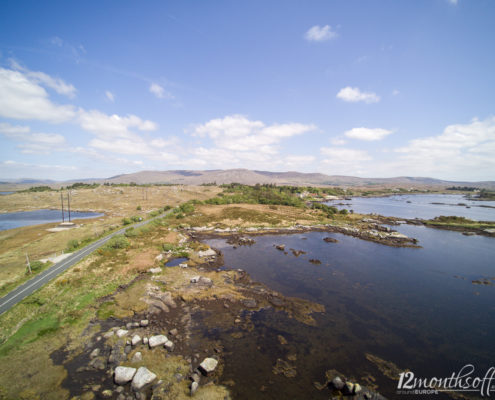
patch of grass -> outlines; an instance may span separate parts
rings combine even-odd
[[[4,343],[0,346],[0,357],[4,356],[13,350],[21,347],[26,344],[30,343],[43,336],[56,331],[60,327],[60,323],[58,319],[55,315],[49,315],[33,320],[29,321],[22,325],[17,332],[13,335]]]
[[[495,228],[495,222],[485,221],[476,221],[468,219],[464,217],[456,216],[440,216],[430,220],[425,220],[424,223],[428,225],[444,226],[453,227],[459,227],[475,229],[484,229]]]

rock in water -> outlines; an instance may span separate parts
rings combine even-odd
[[[132,389],[136,391],[140,390],[145,386],[152,382],[156,379],[156,374],[155,374],[150,371],[145,367],[140,367],[137,371],[132,380]]]
[[[199,367],[200,371],[205,375],[207,375],[213,372],[216,368],[218,364],[217,360],[213,358],[205,358],[202,362]]]
[[[344,381],[343,383],[342,379],[338,376],[332,380],[332,384],[334,388],[338,390],[342,390],[344,386]]]
[[[157,335],[149,338],[148,343],[149,347],[152,348],[162,345],[164,345],[168,340],[168,338],[164,335]]]
[[[115,370],[114,376],[114,380],[116,384],[120,385],[124,385],[131,381],[135,375],[136,373],[136,368],[118,366]]]

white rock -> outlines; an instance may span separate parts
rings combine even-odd
[[[155,257],[155,261],[162,261],[164,256],[162,255],[164,254],[159,254],[159,255]]]
[[[132,360],[132,362],[138,362],[142,361],[142,354],[141,352],[137,352],[133,355]]]
[[[168,340],[169,341],[165,342],[164,347],[169,351],[173,351],[174,347],[174,343],[172,341]]]
[[[104,335],[103,333],[103,337],[107,339],[113,336],[114,336],[114,331],[110,331],[106,332]]]
[[[128,331],[123,329],[118,329],[116,333],[116,335],[120,338],[121,338],[127,335],[128,333]]]
[[[205,257],[216,256],[216,252],[213,249],[209,249],[205,251],[199,251],[198,254],[199,257]]]
[[[195,277],[191,278],[190,282],[193,283],[198,283],[200,279],[200,276],[193,276]]]
[[[155,374],[150,371],[145,367],[140,367],[134,376],[132,380],[132,389],[136,391],[138,391],[142,389],[142,388],[156,379],[156,374]]]
[[[94,358],[99,356],[100,353],[100,349],[99,348],[95,348],[90,354],[90,358]]]
[[[199,385],[198,382],[194,382],[196,381],[192,382],[190,391],[192,396],[197,390]]]
[[[155,267],[157,268],[153,268],[149,269],[149,273],[150,272],[153,274],[157,274],[162,272],[161,268],[159,267]]]
[[[149,338],[148,343],[149,347],[152,348],[162,345],[164,345],[168,340],[168,338],[164,335],[157,335]]]
[[[188,264],[186,263],[180,263],[179,266],[181,268],[188,268]]]
[[[124,385],[132,380],[136,373],[136,368],[118,366],[115,370],[114,376],[114,380],[116,384],[120,385]]]
[[[147,320],[142,320],[140,321],[140,325],[141,327],[145,327],[149,325],[149,321],[146,319]]]
[[[140,336],[136,334],[132,337],[131,342],[132,346],[135,346],[142,340]]]
[[[212,358],[205,358],[202,362],[199,367],[205,374],[208,374],[214,371],[216,368],[218,364],[218,362],[216,359]]]
[[[146,345],[148,344],[149,340],[147,337],[143,337],[143,344]]]

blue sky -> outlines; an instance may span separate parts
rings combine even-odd
[[[330,1],[166,1],[44,2],[19,0],[0,3],[0,179],[33,178],[64,179],[103,177],[142,170],[244,168],[278,171],[292,170],[367,177],[424,176],[455,180],[495,180],[495,2],[490,0]]]

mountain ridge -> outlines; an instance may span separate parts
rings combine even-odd
[[[342,175],[328,175],[321,173],[306,173],[294,171],[269,171],[240,169],[212,170],[144,170],[133,173],[116,175],[108,178],[88,179],[77,179],[62,181],[26,179],[18,180],[19,181],[2,179],[5,184],[27,184],[46,183],[59,185],[80,182],[111,183],[162,184],[172,184],[195,185],[214,183],[218,184],[239,183],[252,185],[257,184],[269,184],[282,185],[362,187],[437,187],[460,186],[470,186],[495,189],[495,181],[479,181],[475,182],[465,181],[454,181],[423,177],[400,176],[389,178],[365,178]]]

